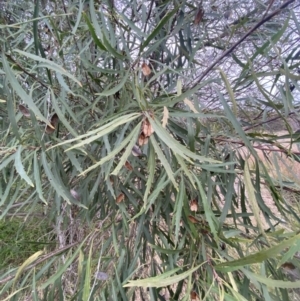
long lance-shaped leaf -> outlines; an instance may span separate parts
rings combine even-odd
[[[30,186],[34,187],[34,185],[31,180],[28,176],[24,168],[22,161],[21,154],[22,150],[22,146],[19,146],[19,147],[16,153],[15,158],[15,167],[17,171],[23,180],[24,179]]]
[[[43,116],[38,108],[35,104],[31,97],[26,93],[17,80],[11,70],[4,54],[2,52],[2,57],[3,67],[7,77],[11,85],[14,90],[18,95],[28,106],[38,118],[42,121],[43,121],[50,126],[51,126],[50,122]]]
[[[214,267],[218,270],[226,272],[236,270],[246,265],[257,263],[259,263],[270,258],[278,256],[278,254],[287,248],[288,248],[300,239],[300,234],[298,234],[289,239],[283,241],[277,245],[272,247],[253,254],[240,259],[228,262],[224,262],[217,265]]]
[[[178,9],[178,7],[175,7],[175,8],[163,17],[152,32],[151,33],[145,41],[141,46],[140,52],[142,52],[154,38],[159,32],[160,30],[168,21],[177,11]]]
[[[87,169],[83,171],[80,175],[81,176],[89,172],[97,167],[114,158],[122,149],[126,147],[128,143],[132,141],[132,140],[136,134],[137,130],[139,130],[140,126],[140,124],[138,124],[132,132],[123,140],[121,144],[120,144],[112,151],[106,156],[103,158],[97,163],[91,166]]]
[[[13,51],[16,52],[27,57],[32,59],[42,64],[38,65],[44,67],[51,69],[64,75],[68,77],[78,84],[81,88],[82,86],[82,85],[73,75],[68,72],[63,68],[59,65],[50,60],[45,59],[33,54],[31,54],[27,52],[16,49]]]
[[[160,161],[165,169],[167,174],[172,182],[175,188],[178,190],[178,184],[175,179],[174,176],[173,172],[170,165],[162,151],[160,147],[153,136],[152,134],[150,137],[150,139],[151,143],[154,149],[157,154]]]
[[[95,30],[93,26],[89,20],[86,14],[84,13],[83,12],[83,16],[85,20],[87,25],[88,25],[89,30],[95,43],[101,50],[106,51],[108,50],[106,48],[97,36]]]
[[[130,73],[129,72],[128,70],[127,72],[123,77],[122,75],[122,79],[114,88],[106,90],[105,90],[99,93],[96,93],[96,95],[105,96],[109,96],[114,94],[120,90],[124,85],[126,82],[128,78]]]
[[[185,272],[178,275],[172,276],[171,275],[179,271],[180,269],[181,268],[176,268],[170,271],[157,276],[145,279],[139,280],[132,280],[127,284],[123,285],[123,287],[157,287],[157,288],[161,287],[165,287],[176,283],[176,284],[180,281],[186,278],[201,267],[205,262],[203,262],[203,263]]]
[[[69,148],[66,151],[70,150],[74,148],[78,148],[93,141],[98,139],[114,130],[116,128],[123,124],[131,121],[137,118],[142,114],[139,113],[134,113],[130,114],[124,115],[94,130],[90,131],[85,134],[76,137],[59,143],[49,148],[49,150],[58,146],[70,143],[75,141],[80,140],[93,135],[93,137],[88,138]]]
[[[134,129],[134,133],[132,137],[132,139],[128,145],[118,164],[114,170],[111,174],[114,175],[118,175],[119,172],[124,165],[127,160],[127,159],[132,152],[132,150],[134,146],[136,143],[140,130],[140,126],[139,126],[141,123],[140,121],[139,125]]]

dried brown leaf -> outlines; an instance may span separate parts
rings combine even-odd
[[[130,161],[126,161],[125,163],[125,167],[129,170],[132,171],[133,169],[132,165],[128,162]]]
[[[144,76],[149,76],[151,74],[151,70],[148,65],[144,62],[143,61],[142,67],[142,71]]]
[[[190,294],[190,297],[191,301],[199,301],[200,300],[198,294],[194,291],[193,290]]]
[[[194,23],[196,25],[198,25],[202,20],[204,15],[204,11],[202,7],[200,7],[197,12],[195,16]]]
[[[49,125],[46,126],[45,131],[47,134],[52,134],[54,132],[59,121],[58,115],[55,112],[54,116],[53,114],[50,120],[50,122],[52,126],[51,128]]]
[[[145,137],[147,137],[151,136],[154,132],[154,131],[151,124],[147,118],[145,119],[144,120],[142,124],[142,132],[144,133]]]
[[[295,265],[289,262],[285,262],[285,263],[281,265],[281,267],[287,270],[292,270],[296,268]]]
[[[190,204],[190,210],[195,212],[198,211],[198,203],[196,199],[195,199],[191,201]]]
[[[148,143],[148,137],[145,136],[144,133],[141,133],[138,139],[138,143],[140,146],[145,145]]]
[[[199,223],[199,220],[194,217],[195,216],[189,215],[188,218],[190,221],[190,222],[195,223]]]
[[[120,193],[117,198],[116,200],[116,204],[117,202],[118,204],[122,202],[124,200],[125,196],[123,193]]]

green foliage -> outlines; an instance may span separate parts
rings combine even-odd
[[[3,271],[10,266],[17,266],[25,261],[30,255],[51,245],[51,240],[50,242],[42,238],[48,233],[49,229],[46,224],[40,226],[42,227],[37,227],[37,220],[29,221],[25,223],[23,219],[13,218],[15,219],[0,220],[0,270]]]
[[[0,278],[0,297],[5,300],[296,300],[300,274],[299,249],[299,182],[289,171],[298,174],[299,154],[299,74],[299,8],[294,1],[259,3],[255,1],[202,1],[201,5],[189,0],[175,1],[24,1],[15,0],[0,2],[0,197],[0,220],[3,240],[10,236],[15,246],[0,252],[5,257]],[[39,239],[45,235],[55,241],[46,249]],[[43,207],[42,222],[28,223],[28,219],[38,215]],[[281,132],[271,130],[273,121],[283,127]],[[19,238],[27,244],[21,247]]]

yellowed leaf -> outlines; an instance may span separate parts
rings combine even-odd
[[[184,102],[194,113],[199,113],[196,109],[194,105],[191,101],[186,98],[185,97]]]
[[[169,112],[166,106],[164,106],[163,116],[162,121],[162,126],[165,128],[167,124],[169,116]]]

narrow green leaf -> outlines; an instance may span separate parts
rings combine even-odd
[[[34,185],[24,169],[24,167],[22,161],[21,154],[22,150],[22,146],[20,145],[17,150],[15,157],[15,162],[14,164],[17,171],[23,180],[24,179],[30,186],[34,187]]]
[[[92,256],[93,244],[93,240],[90,246],[89,255],[86,264],[86,271],[84,281],[83,293],[82,300],[84,301],[88,301],[89,299],[91,287],[91,268]]]
[[[99,93],[94,94],[96,95],[105,96],[109,96],[115,94],[117,92],[123,87],[127,80],[129,76],[130,72],[128,70],[124,76],[122,76],[122,80],[113,88],[111,89],[105,90]]]
[[[284,250],[284,249],[288,248],[300,239],[300,234],[298,234],[289,239],[283,241],[277,245],[261,251],[243,258],[236,260],[219,264],[215,266],[216,269],[222,271],[232,271],[237,269],[240,267],[250,264],[258,263],[270,258],[278,256],[278,254]]]
[[[138,124],[134,130],[123,140],[121,144],[120,144],[112,151],[98,162],[82,172],[80,175],[81,176],[89,172],[99,166],[100,166],[109,160],[113,159],[123,148],[125,148],[128,143],[131,142],[136,133],[137,127],[139,130],[140,124]]]
[[[133,147],[136,143],[138,136],[140,132],[140,129],[141,121],[135,128],[132,134],[132,138],[128,145],[118,164],[114,170],[111,174],[114,175],[118,175],[118,174],[121,169],[125,164],[125,163],[132,152],[132,149]]]
[[[151,143],[154,149],[157,154],[159,159],[164,167],[169,178],[172,182],[175,188],[178,190],[178,185],[174,177],[174,175],[170,165],[162,151],[160,147],[153,136],[152,134],[150,137],[150,139]]]
[[[2,52],[2,57],[3,67],[5,71],[7,77],[11,85],[14,90],[18,95],[28,106],[39,119],[49,125],[50,125],[50,123],[41,113],[38,108],[33,101],[30,96],[26,93],[17,80],[11,70],[4,54]]]
[[[172,16],[174,16],[178,9],[178,7],[175,7],[175,8],[164,16],[160,21],[155,28],[148,37],[145,41],[141,46],[140,52],[142,52],[148,45],[151,41],[153,41],[155,36],[159,33],[161,28],[167,23]]]
[[[60,73],[68,77],[78,84],[81,88],[82,86],[82,85],[73,75],[68,72],[63,68],[59,65],[50,60],[42,58],[36,55],[23,51],[22,51],[18,49],[13,50],[13,51],[32,59],[41,63],[37,66],[40,67],[45,67]]]
[[[87,13],[83,13],[83,16],[86,22],[86,24],[87,24],[92,37],[95,43],[101,50],[106,51],[107,51],[106,47],[103,44],[98,38],[96,34],[95,30],[93,26],[89,20],[86,14]]]
[[[175,246],[177,246],[179,234],[181,220],[182,218],[182,211],[183,205],[185,198],[185,188],[183,176],[181,174],[181,179],[179,189],[179,193],[178,191],[177,196],[175,202],[175,206],[174,210],[175,212],[174,219],[173,219],[175,223],[175,242],[174,240]]]
[[[264,236],[266,240],[267,241],[268,241],[267,237],[263,228],[262,221],[261,223],[261,218],[259,213],[259,209],[255,195],[254,187],[253,186],[251,180],[251,176],[249,170],[248,163],[246,160],[244,170],[244,174],[245,186],[248,194],[248,198],[249,202],[251,205],[253,213],[256,219],[257,224],[260,234]]]
[[[255,274],[246,269],[242,269],[243,273],[250,279],[255,279],[260,282],[266,285],[270,288],[276,288],[295,289],[299,289],[300,285],[300,281],[289,281],[277,280],[269,278],[267,278],[261,275]]]
[[[236,117],[237,115],[237,104],[234,95],[233,91],[227,78],[225,73],[224,72],[220,67],[219,70],[219,71],[223,80],[225,84],[226,89],[229,95],[229,97],[233,105],[233,112]]]
[[[48,204],[43,195],[41,180],[40,173],[40,167],[38,161],[37,155],[37,151],[35,151],[34,154],[34,176],[36,188],[37,191],[40,199],[47,205]]]
[[[183,273],[178,275],[172,276],[171,275],[178,272],[181,268],[176,268],[170,271],[169,271],[157,276],[145,279],[139,280],[132,280],[127,284],[123,285],[123,287],[157,287],[157,288],[161,287],[165,287],[176,283],[176,284],[180,281],[188,277],[194,272],[200,268],[205,262],[203,262],[203,263]]]
[[[65,273],[68,267],[76,258],[82,247],[86,241],[90,236],[89,234],[81,243],[76,250],[68,260],[61,266],[60,266],[58,271],[53,275],[44,283],[40,286],[40,289],[44,289],[50,285],[55,283],[56,280],[60,278],[63,273]]]

